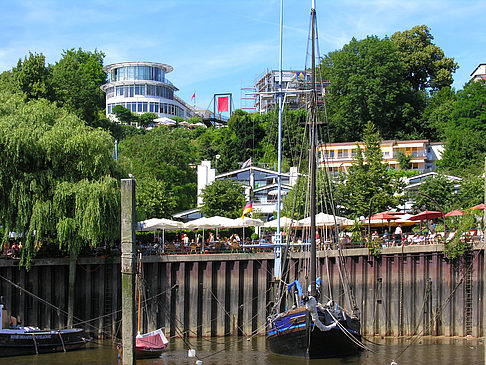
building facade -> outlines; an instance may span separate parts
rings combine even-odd
[[[166,75],[173,71],[173,67],[165,64],[148,62],[122,62],[108,65],[103,68],[107,75],[108,82],[100,87],[106,93],[106,113],[108,117],[113,117],[112,110],[116,105],[120,105],[137,114],[149,113],[154,113],[161,117],[172,117],[176,116],[186,119],[191,117],[194,113],[190,106],[175,95],[175,92],[179,90],[167,79]]]
[[[253,88],[254,102],[254,111],[264,114],[278,107],[277,93],[280,89],[280,71],[267,69],[262,76],[257,79]],[[286,70],[282,72],[282,88],[285,92],[285,104],[287,109],[300,109],[306,107],[306,93],[302,91],[310,89],[311,74],[304,71],[294,70]],[[322,100],[323,93],[328,83],[320,83],[316,85],[318,94],[318,100]]]
[[[405,141],[390,140],[386,141],[382,141],[380,145],[383,157],[383,162],[388,164],[389,168],[397,169],[401,166],[398,157],[401,152],[410,158],[410,169],[422,172],[427,172],[435,170],[435,162],[441,158],[444,147],[443,143],[439,142],[430,142],[426,140]],[[326,145],[322,145],[318,147],[319,159],[319,166],[322,168],[326,167],[330,173],[336,176],[341,172],[346,172],[352,164],[357,151],[357,145],[364,149],[363,142],[344,142],[342,143],[333,143]]]
[[[220,174],[216,174],[216,170],[212,168],[210,161],[202,161],[198,168],[198,207],[201,207],[203,203],[200,195],[204,187],[219,179],[231,179],[239,182],[245,187],[245,200],[253,202],[253,210],[261,213],[267,217],[271,215],[277,210],[278,188],[277,179],[278,173],[276,171],[251,165],[240,169]],[[292,167],[289,173],[281,173],[281,193],[282,197],[290,191],[297,181],[298,175],[296,167]]]
[[[477,80],[479,79],[486,80],[486,64],[482,63],[484,64],[479,64],[474,71],[470,74],[472,80]]]

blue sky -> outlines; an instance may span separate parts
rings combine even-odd
[[[30,51],[44,54],[51,65],[59,60],[62,50],[81,47],[85,50],[97,49],[106,53],[105,64],[126,61],[145,61],[165,63],[175,68],[167,77],[180,89],[177,94],[188,103],[195,91],[198,107],[209,108],[213,94],[231,92],[235,107],[241,107],[241,88],[250,87],[266,69],[278,69],[279,14],[280,0],[160,0],[156,1],[92,0],[75,1],[67,0],[0,0],[0,72],[10,69]],[[486,62],[486,28],[484,24],[486,0],[338,0],[317,1],[320,55],[342,48],[353,37],[361,39],[369,35],[390,36],[395,32],[409,29],[416,25],[427,24],[431,29],[435,43],[443,49],[446,56],[455,58],[460,67],[455,75],[454,87],[460,90],[477,64]],[[302,69],[305,65],[311,0],[284,0],[284,40],[283,69]]]

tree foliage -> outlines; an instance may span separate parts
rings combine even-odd
[[[77,50],[73,49],[64,51],[60,60],[52,67],[52,80],[56,100],[59,105],[74,113],[80,118],[91,126],[98,117],[98,110],[104,109],[105,103],[104,93],[100,88],[106,81],[106,75],[103,69],[103,65],[104,53],[97,51],[83,51],[81,48]]]
[[[364,149],[357,145],[357,152],[352,164],[348,172],[341,175],[337,189],[339,197],[339,202],[344,208],[347,216],[354,218],[362,216],[368,216],[371,206],[371,213],[374,213],[396,207],[401,199],[396,195],[401,193],[402,185],[399,180],[387,172],[387,165],[382,162],[382,156],[380,145],[379,134],[373,124],[370,121],[365,128],[363,141]]]
[[[23,244],[22,262],[29,265],[40,244],[52,245],[57,243],[61,249],[77,255],[83,247],[112,244],[119,236],[119,190],[117,181],[112,176],[114,169],[114,162],[112,158],[113,144],[108,133],[87,127],[82,121],[51,104],[46,99],[32,100],[25,103],[21,96],[2,93],[0,107],[0,221],[6,232],[16,232],[21,235]]]
[[[439,174],[426,179],[418,188],[418,194],[413,194],[414,202],[413,208],[416,213],[427,210],[442,211],[445,215],[453,205],[454,201],[454,183],[442,174]]]
[[[411,83],[414,90],[416,91],[429,89],[437,91],[444,87],[449,87],[453,82],[453,74],[459,66],[452,58],[445,57],[443,50],[432,42],[434,38],[430,32],[430,28],[425,25],[418,25],[409,30],[394,33],[391,37],[391,39],[397,47],[398,51],[405,66],[406,79]]]
[[[167,218],[175,212],[191,208],[196,200],[196,172],[192,165],[196,163],[195,156],[195,150],[192,140],[192,131],[177,128],[171,131],[165,125],[154,129],[144,134],[134,136],[126,139],[120,143],[120,162],[126,171],[134,174],[137,178],[148,179],[153,182],[155,179],[168,193],[168,198],[172,202],[158,209],[163,216],[157,218]],[[150,189],[153,199],[159,199],[156,190]],[[149,191],[139,193],[139,197],[143,196],[148,197]],[[142,185],[139,190],[149,188],[147,183]],[[143,205],[142,201],[138,202]]]
[[[231,218],[237,218],[242,215],[242,210],[245,204],[244,189],[240,183],[230,179],[222,179],[214,181],[203,189],[201,194],[203,201],[203,206],[201,209],[203,215],[208,217],[215,216],[221,216]]]
[[[479,81],[472,81],[465,85],[464,89],[459,91],[456,95],[456,100],[453,106],[451,116],[446,133],[447,143],[443,154],[442,159],[439,163],[441,167],[451,170],[458,169],[465,169],[478,164],[482,164],[486,155],[486,84],[483,79]]]
[[[52,89],[52,68],[48,65],[45,64],[45,57],[42,53],[38,54],[29,52],[29,57],[26,56],[23,61],[19,59],[17,66],[13,68],[9,80],[10,86],[12,91],[19,92],[23,94],[27,100],[34,99],[44,98],[49,100],[53,100]]]
[[[340,50],[332,52],[325,56],[322,62],[321,67],[324,79],[330,80],[329,92],[327,98],[332,141],[338,142],[345,141],[361,141],[361,134],[369,120],[373,122],[383,138],[388,139],[407,136],[413,136],[417,134],[417,120],[424,103],[423,95],[412,92],[409,82],[404,79],[405,65],[397,51],[395,44],[388,38],[380,39],[375,36],[370,36],[359,41],[354,38]]]

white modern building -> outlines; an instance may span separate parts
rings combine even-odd
[[[106,113],[110,118],[114,106],[120,105],[128,109],[134,113],[141,114],[150,112],[156,114],[160,117],[169,117],[177,116],[186,119],[194,115],[192,108],[186,103],[176,96],[175,92],[179,90],[167,79],[166,75],[173,71],[173,67],[165,64],[149,62],[121,62],[105,66],[103,69],[107,74],[107,83],[101,86],[106,95]]]
[[[277,210],[278,187],[277,182],[278,173],[273,170],[250,165],[240,169],[216,175],[216,169],[211,167],[211,161],[202,161],[198,168],[198,207],[202,206],[202,199],[200,195],[203,189],[214,181],[220,179],[231,179],[239,182],[245,187],[245,200],[253,202],[253,209],[266,215],[270,215]],[[297,167],[291,167],[290,172],[281,174],[281,196],[286,195],[292,188],[296,184],[298,176]]]
[[[477,80],[479,79],[486,80],[486,64],[482,63],[483,64],[479,64],[476,68],[471,74],[471,79]]]

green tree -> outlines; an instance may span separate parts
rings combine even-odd
[[[142,178],[137,178],[136,200],[137,202],[137,220],[144,220],[152,218],[170,218],[171,214],[173,213],[177,203],[173,191],[171,191],[166,182],[154,178],[150,176]]]
[[[406,154],[402,151],[398,151],[397,155],[397,159],[399,163],[399,166],[401,170],[406,170],[410,169],[411,165],[411,155],[408,155]]]
[[[448,127],[451,122],[451,117],[455,101],[455,91],[449,87],[444,87],[438,91],[431,93],[431,97],[427,99],[427,105],[422,115],[422,126],[425,136],[433,141],[446,141],[446,134]]]
[[[396,45],[388,38],[380,39],[375,36],[370,36],[360,41],[353,39],[340,50],[332,52],[325,56],[321,64],[321,70],[324,78],[330,82],[327,100],[331,137],[331,141],[358,141],[362,139],[362,133],[368,121],[373,122],[383,138],[387,139],[400,138],[414,138],[420,135],[418,123],[418,119],[425,104],[425,95],[413,92],[410,83],[403,77],[406,73],[406,67],[397,51]]]
[[[54,65],[52,71],[52,78],[55,97],[59,105],[74,113],[90,125],[94,123],[98,117],[98,111],[104,109],[105,105],[105,99],[103,91],[99,87],[106,82],[106,75],[103,69],[103,65],[104,53],[97,51],[83,51],[81,48],[77,50],[73,49],[63,51],[61,60]]]
[[[288,193],[283,200],[282,216],[291,217],[295,219],[300,219],[309,216],[309,178],[307,174],[304,174],[299,177],[296,184],[294,186]],[[321,170],[316,173],[316,208],[318,212],[332,212],[331,205],[329,204],[330,200],[329,189],[328,187],[330,184],[333,191],[335,188],[332,180],[328,179],[324,171]]]
[[[460,188],[457,194],[453,195],[453,207],[460,209],[466,209],[484,202],[484,195],[485,183],[484,178],[480,175],[469,175],[462,179]]]
[[[27,100],[34,99],[44,98],[49,100],[53,100],[51,80],[51,76],[52,70],[50,66],[46,66],[45,61],[45,56],[42,54],[33,53],[29,52],[29,56],[24,58],[25,61],[19,60],[16,67],[13,68],[11,73],[8,78],[11,87],[13,91],[20,92],[24,94]],[[7,78],[7,74],[3,77]]]
[[[120,202],[118,181],[113,178],[115,163],[112,157],[113,143],[109,134],[104,131],[88,127],[76,117],[58,108],[44,99],[34,100],[25,103],[20,95],[13,95],[3,92],[0,99],[0,224],[5,228],[5,232],[16,232],[22,235],[22,263],[29,266],[40,245],[58,244],[61,249],[75,256],[85,247],[111,244],[119,239]]]
[[[391,39],[396,46],[406,67],[405,71],[407,80],[411,83],[414,90],[416,91],[429,89],[434,90],[439,90],[444,87],[449,87],[453,82],[453,74],[459,66],[452,58],[445,57],[443,50],[432,42],[434,38],[430,32],[430,28],[425,25],[419,25],[403,32],[397,32],[392,35]]]
[[[144,113],[139,116],[139,125],[142,127],[147,127],[154,122],[154,120],[158,118],[158,115],[154,113]]]
[[[464,89],[459,91],[456,95],[456,100],[453,107],[451,116],[446,133],[446,146],[442,156],[442,160],[438,161],[438,166],[452,170],[457,169],[465,169],[475,165],[483,164],[486,153],[486,88],[484,80],[472,81],[465,85]]]
[[[450,181],[447,177],[442,174],[439,174],[428,178],[419,186],[417,195],[412,193],[412,197],[414,200],[413,209],[417,212],[428,210],[439,210],[438,204],[445,215],[453,205],[454,199],[454,183]]]
[[[138,121],[138,115],[134,114],[128,109],[120,105],[117,105],[113,107],[112,112],[116,117],[120,123],[131,124],[136,124]]]
[[[192,139],[192,132],[181,128],[177,128],[171,131],[166,126],[160,126],[146,133],[127,138],[120,142],[119,154],[121,163],[127,172],[134,174],[138,178],[152,178],[164,184],[175,200],[175,205],[172,209],[170,204],[165,213],[170,214],[193,207],[196,200],[196,173],[193,165],[198,163]]]
[[[203,206],[201,209],[203,215],[208,217],[215,216],[221,216],[231,218],[236,218],[241,216],[243,207],[245,206],[244,190],[243,186],[239,183],[230,179],[219,179],[221,180],[216,180],[202,190],[201,194],[203,201]]]
[[[352,164],[347,173],[341,175],[337,189],[339,197],[339,202],[344,208],[347,215],[352,218],[356,218],[362,216],[368,216],[370,208],[372,208],[371,213],[374,213],[396,207],[399,203],[402,186],[399,179],[388,173],[387,169],[387,165],[382,162],[382,154],[380,146],[379,134],[372,122],[368,122],[363,137],[364,150],[357,144],[357,152]]]

